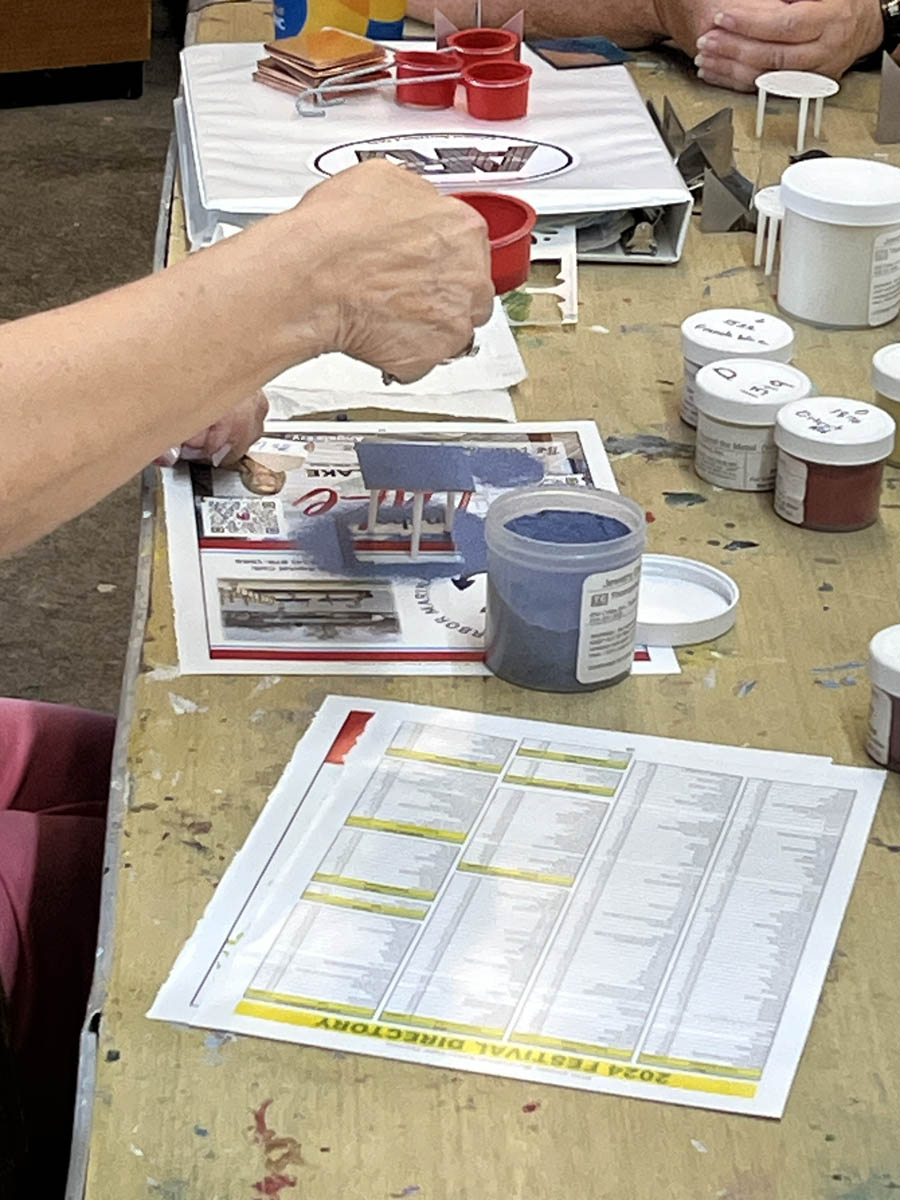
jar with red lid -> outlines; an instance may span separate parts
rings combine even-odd
[[[878,520],[884,462],[893,451],[896,427],[892,418],[883,409],[847,398],[819,397],[791,402],[780,409],[776,417],[775,442],[778,449],[774,510],[785,520],[807,529],[830,532],[849,532],[865,528]]]

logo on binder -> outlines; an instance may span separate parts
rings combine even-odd
[[[324,175],[331,176],[360,162],[375,158],[385,159],[429,179],[441,188],[482,187],[486,184],[523,183],[552,178],[568,170],[577,163],[573,153],[557,145],[507,135],[468,133],[421,133],[370,139],[338,145],[319,154],[312,162],[313,169]]]

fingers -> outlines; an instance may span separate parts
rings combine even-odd
[[[740,92],[755,92],[755,80],[759,73],[758,69],[749,67],[736,60],[726,59],[707,59],[705,55],[698,57],[695,61],[698,65],[698,77],[707,84]]]
[[[728,69],[725,65],[727,60],[741,64],[747,70],[740,73],[742,78],[749,78],[751,87],[756,76],[766,71],[779,70],[812,70],[820,66],[823,58],[823,48],[818,41],[799,44],[782,44],[756,40],[716,30],[705,35],[698,40],[699,53],[694,61],[702,73],[702,77],[707,78],[707,71],[715,75]]]
[[[821,36],[829,14],[828,5],[819,0],[796,0],[792,3],[785,3],[781,0],[771,3],[743,4],[738,1],[723,8],[714,18],[714,26],[728,32],[765,42],[792,43],[796,44],[814,41]]]
[[[180,448],[180,458],[186,461],[208,461],[214,466],[234,466],[264,431],[264,423],[268,410],[268,401],[261,391],[238,405],[224,417],[206,429],[186,440]],[[169,461],[172,451],[157,460],[158,465],[171,465],[179,457]]]

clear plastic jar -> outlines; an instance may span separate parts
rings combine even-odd
[[[487,577],[486,664],[493,673],[513,684],[533,689],[561,692],[587,691],[614,684],[629,675],[634,652],[641,563],[646,531],[645,514],[638,504],[615,493],[585,487],[537,485],[507,492],[492,503],[486,516]]]
[[[884,462],[894,447],[895,423],[882,409],[846,398],[819,397],[790,403],[779,410],[776,419],[775,440],[778,451],[774,511],[785,520],[808,529],[830,532],[849,532],[868,527],[878,519]]]

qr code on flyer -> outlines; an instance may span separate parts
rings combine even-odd
[[[276,499],[256,499],[217,497],[202,497],[202,523],[204,537],[241,537],[249,539],[281,538],[286,534],[281,501]]]

